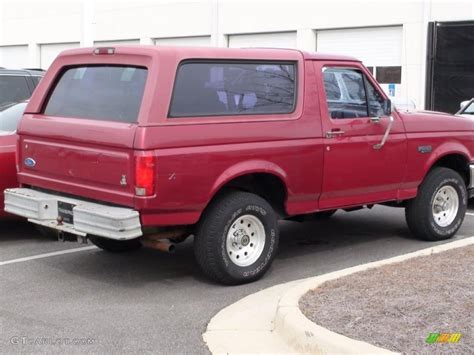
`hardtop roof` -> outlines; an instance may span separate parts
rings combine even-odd
[[[360,60],[349,56],[326,53],[304,51],[296,49],[284,48],[257,47],[245,48],[230,48],[208,47],[161,46],[147,45],[120,45],[112,46],[106,46],[90,47],[66,50],[60,54],[66,56],[81,54],[92,53],[95,48],[105,47],[108,48],[115,48],[115,53],[124,54],[134,54],[139,55],[159,53],[166,55],[175,55],[179,57],[200,58],[208,57],[209,58],[223,58],[227,59],[231,57],[238,59],[242,57],[248,58],[253,55],[257,58],[272,59],[275,57],[279,60],[287,56],[289,60],[298,57],[309,60],[353,61],[361,62]]]

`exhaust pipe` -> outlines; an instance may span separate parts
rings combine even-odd
[[[148,248],[154,249],[169,253],[173,253],[174,252],[176,248],[174,244],[166,241],[160,240],[142,239],[142,242],[141,240],[142,245]]]
[[[162,230],[144,234],[143,239],[155,240],[156,241],[165,239],[172,240],[179,240],[187,238],[189,235],[186,228],[173,228],[175,229]]]

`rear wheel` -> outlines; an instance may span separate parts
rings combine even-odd
[[[419,189],[418,196],[414,199],[409,201],[405,211],[407,223],[410,229],[415,236],[421,239],[435,241],[452,238],[460,227],[464,219],[467,207],[467,190],[464,182],[462,178],[456,171],[446,168],[439,167],[433,169],[426,177]]]
[[[100,237],[94,236],[90,236],[89,239],[92,243],[101,249],[110,252],[117,253],[131,251],[139,249],[142,245],[138,238],[130,240],[123,240],[123,241]]]
[[[276,253],[278,245],[278,228],[276,216],[272,208],[267,201],[256,195],[245,192],[236,191],[224,194],[216,198],[206,210],[198,226],[194,242],[194,249],[197,262],[206,276],[218,282],[225,284],[241,284],[254,281],[263,276],[270,266]]]

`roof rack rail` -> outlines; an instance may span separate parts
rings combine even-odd
[[[23,70],[39,71],[45,72],[47,70],[40,68],[23,68]]]

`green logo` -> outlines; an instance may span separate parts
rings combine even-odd
[[[426,339],[426,343],[430,344],[437,343],[458,343],[462,335],[461,333],[430,333]]]

